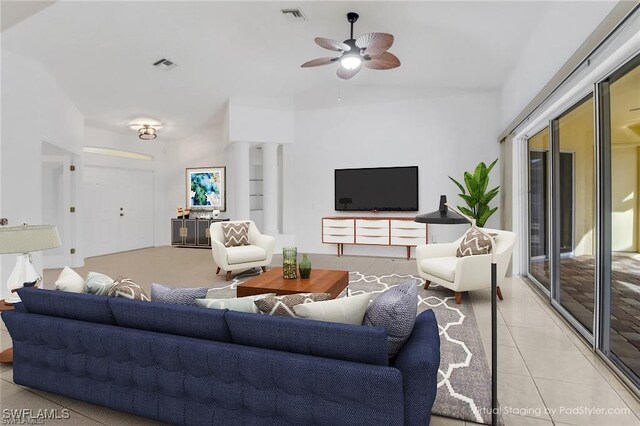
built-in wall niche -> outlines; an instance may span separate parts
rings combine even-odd
[[[260,230],[263,226],[263,167],[262,152],[260,147],[252,147],[250,151],[250,218]]]
[[[250,173],[250,207],[251,211],[263,211],[263,182],[262,173],[263,169],[262,165],[252,165]]]

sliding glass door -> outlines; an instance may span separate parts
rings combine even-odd
[[[552,305],[602,354],[607,357],[632,381],[640,388],[640,54],[594,85],[597,91],[588,95],[549,121],[549,125],[527,140],[528,212],[528,275],[548,296]]]
[[[550,285],[549,228],[549,195],[550,157],[549,130],[547,126],[528,140],[528,148],[529,186],[528,190],[529,228],[529,273],[532,278],[547,291],[551,289]]]
[[[639,384],[640,370],[640,198],[638,192],[640,188],[640,56],[629,62],[598,85],[601,122],[600,141],[602,145],[603,169],[602,189],[603,199],[601,203],[603,224],[602,243],[602,281],[601,292],[603,296],[602,323],[603,330],[600,343],[603,352],[634,380]]]
[[[553,300],[570,319],[578,322],[589,337],[593,332],[595,285],[595,152],[593,96],[590,94],[557,118],[552,121],[553,169],[553,208],[554,222],[553,233],[555,274],[554,279],[557,284],[552,294]]]

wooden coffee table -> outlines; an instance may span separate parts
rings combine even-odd
[[[284,279],[282,275],[282,267],[277,267],[270,270],[237,286],[237,296],[241,297],[267,293],[274,293],[277,295],[284,295],[298,293],[329,293],[334,300],[348,285],[349,281],[349,273],[346,271],[313,269],[310,278]]]

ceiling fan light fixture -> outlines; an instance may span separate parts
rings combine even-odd
[[[138,131],[139,138],[143,140],[152,140],[156,138],[157,137],[156,128],[153,127],[149,125],[143,125]]]
[[[342,67],[348,70],[353,70],[361,66],[363,60],[362,59],[359,55],[345,55],[340,59],[340,63]]]
[[[401,65],[399,59],[387,50],[393,45],[394,39],[393,34],[376,32],[364,34],[354,39],[353,27],[359,16],[356,12],[349,12],[346,17],[350,25],[350,38],[341,42],[331,39],[320,37],[314,39],[315,43],[325,49],[336,52],[341,56],[317,58],[303,63],[300,67],[305,68],[321,66],[340,62],[336,73],[339,78],[346,80],[350,79],[360,72],[363,67],[372,70],[386,70],[396,68]]]

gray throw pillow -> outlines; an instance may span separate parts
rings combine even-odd
[[[249,226],[249,222],[232,222],[230,223],[225,223],[221,224],[222,229],[224,236],[224,243],[225,247],[234,247],[238,246],[249,245],[248,232]]]
[[[151,300],[155,302],[176,304],[183,305],[196,305],[196,299],[206,298],[208,288],[204,287],[198,288],[175,288],[170,286],[154,283],[151,284]]]
[[[241,297],[221,299],[210,299],[206,298],[200,299],[201,298],[195,300],[196,305],[199,306],[212,309],[228,309],[232,311],[251,313],[260,313],[254,301],[264,298],[277,296],[275,293],[267,293],[263,294]]]
[[[417,313],[417,306],[418,302],[417,291],[417,286],[415,280],[407,280],[379,295],[369,306],[365,314],[363,325],[370,326],[380,326],[386,329],[387,335],[387,339],[388,353],[390,358],[394,357],[409,337],[413,329]]]
[[[89,272],[87,276],[86,283],[87,291],[92,294],[106,296],[108,295],[109,291],[114,284],[114,280],[106,275],[100,273],[94,272]]]

